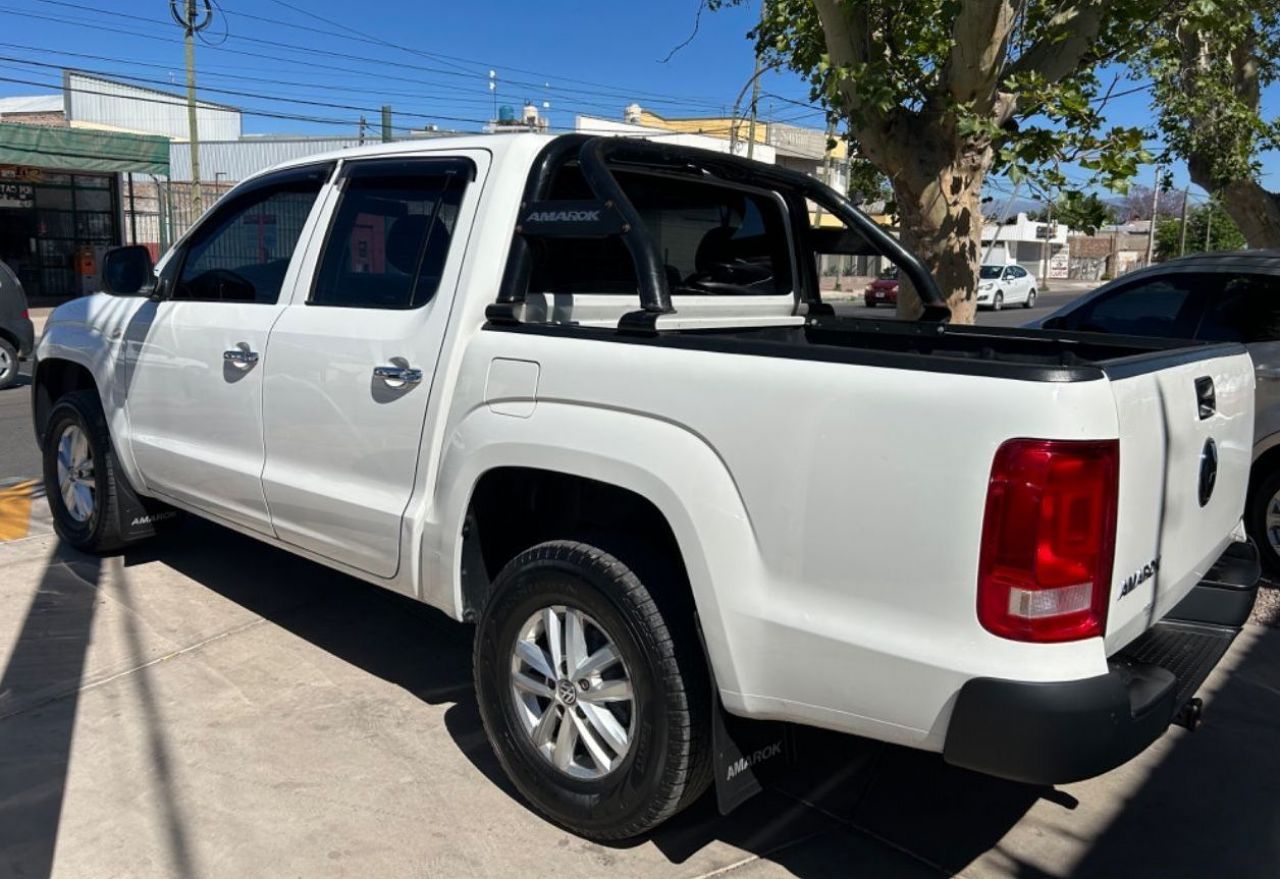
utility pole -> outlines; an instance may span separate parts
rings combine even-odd
[[[358,141],[359,145],[363,146],[365,142],[366,133],[368,125],[366,117],[363,113],[359,118]]]
[[[753,80],[748,131],[747,159],[753,158],[756,133],[758,102],[761,88],[760,83],[762,71],[762,58],[758,46],[755,55]],[[767,8],[767,0],[761,0],[760,19],[762,25],[765,20]]]
[[[170,0],[171,14],[175,21],[184,31],[184,45],[186,73],[189,136],[192,170],[192,209],[197,218],[203,211],[199,153],[199,142],[196,95],[195,50],[195,34],[207,28],[213,20],[213,10],[211,0],[184,0],[185,14],[179,12],[179,0]]]
[[[1186,252],[1187,224],[1188,218],[1189,192],[1189,184],[1184,190],[1184,195],[1181,213],[1180,233],[1179,252],[1179,256],[1184,256]]]
[[[1153,261],[1155,230],[1158,217],[1159,192],[1160,178],[1160,167],[1158,164],[1155,169],[1155,184],[1153,188],[1153,204],[1151,220],[1149,224],[1148,237],[1146,256],[1146,265],[1151,265]]]
[[[393,140],[392,133],[393,129],[392,122],[392,109],[391,105],[383,105],[381,108],[381,137],[383,143],[389,143]]]

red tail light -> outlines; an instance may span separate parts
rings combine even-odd
[[[20,319],[29,319],[29,313],[28,309],[23,309],[20,314]]]
[[[1101,635],[1105,628],[1115,544],[1119,446],[1117,441],[1062,441],[1019,439],[1006,442],[996,452],[989,484],[982,535],[978,585],[978,618],[987,631],[1013,640],[1043,642],[1080,640]]]

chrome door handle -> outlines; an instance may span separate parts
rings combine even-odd
[[[412,385],[420,383],[423,379],[423,373],[421,369],[391,365],[376,366],[373,371],[374,377],[382,379],[389,387],[401,387],[405,385]]]
[[[224,351],[224,361],[231,364],[237,368],[244,370],[248,369],[257,363],[259,359],[258,353],[249,350],[240,348],[233,349]]]

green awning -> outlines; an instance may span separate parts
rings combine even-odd
[[[168,176],[170,169],[170,142],[166,137],[66,128],[47,127],[10,123],[0,123],[0,164],[13,164],[65,170],[93,172],[137,172]]]

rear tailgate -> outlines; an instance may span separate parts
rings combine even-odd
[[[1107,655],[1121,649],[1169,611],[1200,580],[1225,548],[1243,513],[1252,453],[1254,410],[1254,377],[1252,361],[1242,347],[1228,344],[1113,360],[1103,367],[1112,383],[1119,421],[1120,473],[1116,550],[1106,636]]]

